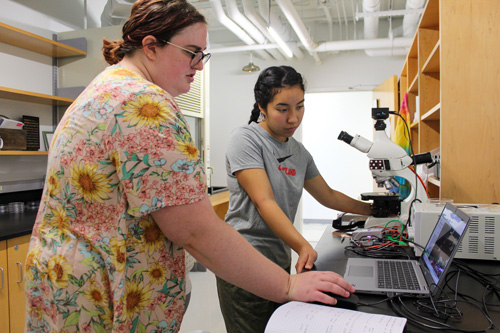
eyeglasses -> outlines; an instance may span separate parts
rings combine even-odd
[[[191,67],[195,67],[200,61],[203,61],[203,65],[207,63],[211,56],[211,54],[209,53],[205,53],[201,51],[193,51],[167,41],[162,41],[166,43],[173,46],[183,50],[191,54],[191,64],[190,62]]]

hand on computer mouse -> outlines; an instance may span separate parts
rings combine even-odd
[[[337,301],[337,303],[333,306],[342,308],[351,309],[356,309],[359,302],[359,298],[356,294],[352,293],[351,293],[349,297],[346,298],[338,295],[332,295]]]
[[[327,305],[335,307],[343,308],[352,310],[356,309],[359,302],[359,298],[356,294],[352,293],[351,293],[349,297],[343,297],[339,295],[331,293],[325,293],[337,300],[337,304],[330,304],[316,303],[318,304]]]

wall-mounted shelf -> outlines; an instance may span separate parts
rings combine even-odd
[[[4,151],[0,150],[0,156],[18,156],[22,155],[33,156],[39,156],[48,155],[48,152],[46,151],[24,151],[8,150]]]
[[[54,58],[70,57],[75,56],[86,56],[86,40],[82,38],[59,41],[55,41],[0,22],[0,42]],[[73,98],[62,97],[21,90],[7,87],[0,87],[0,99],[7,99],[16,101],[33,103],[53,106],[53,110],[60,106],[68,106],[73,102]],[[48,151],[13,151],[0,151],[0,156],[46,156]],[[53,86],[57,86],[56,82]]]
[[[4,87],[0,87],[0,98],[9,99],[18,101],[49,105],[58,106],[69,106],[73,101],[73,99],[62,97],[31,92],[22,90]]]
[[[81,55],[86,55],[86,51],[65,44],[61,42],[51,40],[0,22],[0,42],[15,46],[52,57],[65,57]]]

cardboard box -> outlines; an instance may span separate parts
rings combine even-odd
[[[9,129],[0,128],[0,137],[3,142],[3,146],[0,150],[27,150],[27,133],[25,130]]]

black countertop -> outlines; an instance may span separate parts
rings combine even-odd
[[[318,254],[318,259],[315,263],[315,269],[323,271],[333,271],[344,276],[346,263],[349,257],[359,257],[357,255],[345,250],[345,246],[350,244],[348,239],[342,242],[341,233],[328,226],[315,248]],[[464,331],[480,331],[489,325],[485,317],[476,307],[466,303],[460,303],[460,308],[464,317],[456,322],[447,322],[455,327]],[[498,298],[490,293],[486,296],[484,287],[465,273],[460,276],[460,283],[456,285],[459,289],[462,295],[468,295],[468,299],[475,298],[479,300],[484,296],[486,302],[490,304],[494,304],[498,302]],[[397,315],[389,302],[384,302],[375,305],[375,303],[383,301],[385,296],[365,294],[358,294],[360,302],[366,304],[374,304],[371,306],[361,305],[357,307],[359,311],[389,315]],[[460,259],[475,270],[496,276],[500,275],[500,266],[497,261],[476,260],[468,259]],[[404,332],[413,332],[417,333],[424,332],[456,332],[456,330],[434,330],[430,328],[424,328],[420,325],[409,321],[406,325]],[[500,311],[498,307],[488,306],[488,311],[491,318],[497,327],[500,325]],[[423,315],[414,305],[414,299],[410,298],[404,298],[403,300],[407,307],[415,314]],[[449,284],[455,286],[456,280],[456,276],[449,281]],[[411,253],[413,253],[413,248],[407,248]],[[456,266],[452,266],[452,270],[457,270]],[[497,330],[496,328],[487,331],[492,331]],[[448,294],[453,295],[453,291]],[[432,319],[437,319],[431,316]]]
[[[26,235],[31,233],[35,222],[38,209],[28,210],[30,209],[25,209],[23,213],[0,213],[0,241]]]

